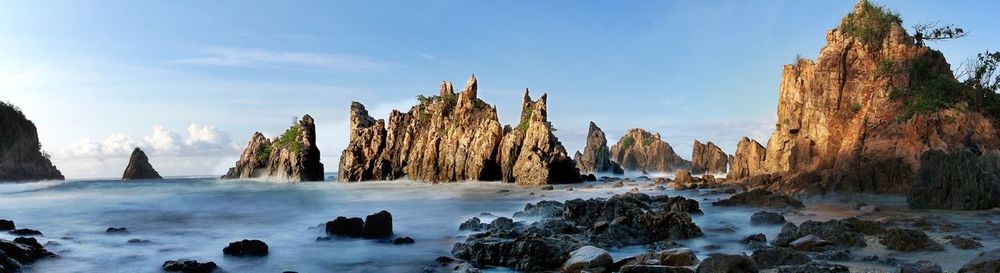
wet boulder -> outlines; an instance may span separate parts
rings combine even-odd
[[[265,242],[258,240],[249,240],[245,239],[245,240],[228,243],[230,244],[222,250],[225,255],[236,256],[266,256],[269,252],[267,244]]]
[[[390,213],[384,210],[380,211],[380,212],[367,216],[365,220],[363,233],[362,237],[369,239],[383,238],[393,235],[392,217]]]
[[[325,226],[326,233],[330,235],[353,237],[354,238],[363,237],[365,222],[360,218],[349,218],[341,216],[332,221],[327,222]]]
[[[459,260],[450,257],[442,256],[435,259],[435,261],[432,265],[424,267],[421,272],[426,273],[480,273],[481,271],[468,262]]]
[[[943,273],[942,267],[939,265],[929,261],[925,260],[921,260],[913,263],[905,263],[901,264],[899,269],[896,273]]]
[[[106,229],[105,233],[110,234],[127,234],[130,232],[124,227],[110,227]]]
[[[886,246],[887,249],[901,251],[942,251],[943,247],[922,231],[910,229],[898,228],[894,228],[886,231],[885,235],[881,238],[880,243]]]
[[[846,218],[848,219],[821,221],[810,220],[803,223],[797,227],[787,224],[783,227],[778,237],[774,243],[775,246],[786,246],[793,241],[808,235],[814,235],[820,239],[830,242],[839,247],[865,247],[867,244],[864,239],[864,235],[878,235],[884,232],[880,224],[872,221],[862,220],[854,218]]]
[[[692,266],[698,263],[699,260],[693,250],[688,248],[680,247],[678,248],[672,248],[664,250],[646,253],[631,257],[626,258],[616,263],[616,267],[621,267],[635,265],[650,265],[675,267],[682,266]]]
[[[25,265],[29,264],[46,257],[54,257],[55,255],[48,251],[33,238],[25,238],[21,237],[11,241],[0,238],[0,272],[16,272]]]
[[[766,235],[765,235],[761,233],[758,233],[756,234],[749,235],[740,240],[740,243],[748,245],[757,246],[761,246],[767,243]]]
[[[754,273],[759,272],[758,268],[750,258],[750,257],[743,255],[721,254],[712,254],[700,264],[698,266],[696,272],[699,273]]]
[[[563,203],[556,201],[545,200],[532,204],[526,204],[524,210],[517,212],[513,215],[515,218],[528,217],[553,218],[561,217],[563,212]]]
[[[800,265],[809,263],[813,260],[803,253],[792,249],[784,248],[762,248],[754,251],[751,257],[759,269],[770,269],[788,265]]]
[[[658,201],[662,201],[664,205],[662,206],[664,210],[680,212],[685,212],[691,214],[699,214],[703,213],[699,206],[698,202],[694,200],[685,198],[680,196],[670,197],[664,196],[659,196],[653,199]]]
[[[739,206],[756,207],[782,209],[783,208],[800,209],[804,207],[803,203],[800,201],[791,197],[775,193],[762,189],[753,190],[737,194],[727,199],[714,202],[713,205],[720,206]]]
[[[592,246],[584,246],[569,253],[569,258],[563,264],[560,269],[564,273],[597,272],[606,272],[613,263],[613,259],[608,251]]]
[[[15,226],[14,222],[11,220],[4,219],[0,219],[0,231],[8,231],[17,229],[15,227]]]
[[[761,211],[754,213],[751,217],[751,223],[755,225],[779,225],[786,222],[786,219],[781,214],[770,212]]]
[[[694,271],[686,267],[663,266],[657,265],[628,265],[620,268],[619,273],[694,273]]]
[[[40,231],[32,229],[29,229],[24,228],[20,229],[15,229],[9,232],[10,234],[20,236],[39,236],[43,235]]]
[[[962,266],[958,273],[981,273],[1000,272],[1000,247],[989,251],[983,252]]]
[[[471,238],[454,246],[451,253],[457,258],[466,260],[480,266],[498,266],[509,267],[515,270],[526,271],[541,271],[555,269],[561,267],[568,257],[569,252],[578,248],[574,242],[557,238],[545,237],[534,235],[528,235],[511,239],[499,238],[491,236],[479,238]]]
[[[789,243],[789,247],[790,247],[796,250],[816,252],[817,251],[824,251],[829,250],[829,247],[833,246],[833,243],[822,239],[815,235],[810,234],[804,236]]]
[[[950,235],[943,238],[947,240],[950,244],[959,249],[974,249],[984,247],[976,238],[967,238],[956,235]]]
[[[198,262],[197,260],[183,259],[178,260],[169,260],[164,262],[162,266],[163,271],[171,272],[194,273],[207,273],[214,272],[218,268],[216,264],[210,261],[206,262]]]
[[[414,244],[415,242],[415,240],[410,237],[406,236],[403,237],[394,238],[391,242],[391,243],[395,245],[410,244]]]
[[[484,230],[489,226],[486,224],[482,223],[480,219],[478,217],[474,217],[464,222],[459,226],[459,230],[466,231],[479,231]]]
[[[776,272],[781,273],[850,273],[850,270],[845,266],[837,264],[832,264],[824,262],[811,262],[811,263],[800,265],[794,265],[784,266],[778,267]]]

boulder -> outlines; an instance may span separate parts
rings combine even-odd
[[[127,234],[130,232],[124,227],[110,227],[106,229],[105,233],[110,234]]]
[[[973,238],[966,238],[956,235],[950,235],[943,238],[947,240],[950,244],[959,249],[974,249],[983,247],[983,245],[977,240]]]
[[[988,251],[982,252],[977,256],[962,266],[958,273],[981,273],[1000,272],[1000,248],[999,248]]]
[[[822,239],[815,235],[810,234],[801,237],[795,240],[790,242],[788,246],[796,250],[805,251],[823,251],[828,250],[828,247],[834,245],[833,243]]]
[[[0,231],[7,231],[14,230],[16,229],[15,224],[12,220],[2,219],[0,219]]]
[[[702,174],[707,173],[711,174],[718,173],[726,173],[729,159],[727,154],[720,148],[710,141],[704,144],[695,139],[693,146],[692,157],[692,163],[691,172],[697,174]]]
[[[758,272],[758,268],[750,258],[744,255],[720,254],[712,254],[698,265],[696,272],[699,273],[754,273]]]
[[[569,253],[569,258],[563,264],[560,269],[564,273],[597,272],[606,272],[614,262],[612,256],[606,250],[591,246],[583,246]]]
[[[236,256],[264,256],[268,255],[268,247],[266,243],[262,241],[258,240],[246,240],[232,242],[226,247],[222,250],[225,255]]]
[[[662,173],[671,172],[680,169],[687,169],[691,166],[691,162],[684,159],[675,153],[673,149],[667,142],[663,141],[658,133],[654,134],[639,128],[634,128],[628,130],[610,150],[612,160],[619,163],[624,170],[635,171],[660,172]]]
[[[515,270],[526,271],[540,271],[558,268],[567,260],[570,251],[578,248],[573,242],[547,237],[533,235],[521,236],[511,239],[505,239],[490,237],[470,239],[463,243],[456,243],[451,253],[457,258],[469,261],[479,266],[498,266],[509,267]]]
[[[727,179],[735,181],[755,175],[761,174],[766,172],[763,166],[766,152],[765,148],[755,140],[743,136],[737,145],[736,151],[730,159],[730,169],[727,175]]]
[[[619,273],[694,273],[694,271],[686,267],[663,266],[655,265],[627,265],[620,268]]]
[[[320,151],[317,146],[314,119],[307,114],[280,135],[271,140],[267,140],[261,133],[256,132],[251,136],[246,148],[236,163],[222,178],[227,179],[266,178],[292,182],[309,181],[323,181],[324,166],[320,161]]]
[[[770,212],[761,211],[754,213],[751,217],[751,223],[755,225],[778,225],[782,224],[786,222],[785,218],[781,214]]]
[[[481,221],[478,217],[474,217],[464,222],[459,226],[459,230],[466,231],[480,231],[485,229],[489,226],[487,224],[481,223]]]
[[[578,168],[581,172],[596,173],[602,173],[623,174],[624,171],[619,164],[611,160],[610,153],[605,134],[595,123],[591,121],[589,127],[586,143],[582,153],[577,152],[577,156],[573,156]]]
[[[912,263],[905,263],[901,264],[899,270],[895,273],[944,273],[941,266],[932,262],[926,260],[922,260]]]
[[[60,171],[51,162],[49,156],[42,151],[38,136],[37,129],[32,121],[26,118],[19,108],[6,102],[0,102],[0,182],[7,181],[63,180],[64,178]]]
[[[537,202],[536,204],[527,203],[522,211],[517,212],[513,215],[515,218],[524,217],[556,218],[561,217],[563,212],[563,202],[545,200]]]
[[[124,171],[122,178],[123,180],[142,179],[162,179],[162,178],[150,163],[148,158],[144,152],[140,148],[136,147],[131,154],[127,166]]]
[[[424,267],[421,272],[428,273],[480,273],[480,270],[469,263],[465,261],[457,260],[450,257],[442,256],[438,257],[432,265]]]
[[[786,208],[799,209],[804,208],[802,202],[791,197],[779,194],[762,189],[755,189],[753,190],[737,194],[727,199],[715,202],[713,202],[713,205],[722,206],[744,206],[770,208]]]
[[[761,233],[757,233],[755,234],[749,235],[740,240],[741,244],[754,245],[761,245],[766,244],[767,240],[765,235]]]
[[[363,236],[365,224],[361,218],[348,218],[341,216],[332,221],[327,222],[325,226],[326,233],[331,235],[344,236],[357,238]]]
[[[367,216],[364,222],[364,227],[362,237],[369,239],[381,238],[391,236],[393,232],[392,216],[389,212],[382,210],[380,212]]]
[[[415,240],[410,237],[406,236],[405,237],[401,237],[395,238],[390,242],[395,245],[410,244],[414,244],[415,242]]]
[[[809,263],[813,260],[803,253],[792,249],[778,247],[780,248],[763,248],[755,250],[751,256],[752,259],[759,269],[770,269],[788,265],[800,265]]]
[[[48,251],[33,238],[25,238],[21,237],[11,241],[0,239],[0,272],[16,272],[24,266],[46,257],[56,256]]]
[[[922,231],[910,229],[898,228],[894,228],[886,231],[885,235],[880,239],[880,243],[886,246],[887,249],[901,251],[940,251],[945,249],[939,244]]]
[[[9,234],[21,236],[39,236],[43,235],[42,232],[32,229],[22,228],[20,229],[15,229],[8,232]]]
[[[194,273],[209,273],[213,272],[218,268],[216,264],[210,261],[206,262],[198,262],[197,260],[183,259],[178,260],[169,260],[164,262],[162,266],[163,271],[171,272]]]

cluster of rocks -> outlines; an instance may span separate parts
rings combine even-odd
[[[315,120],[309,115],[305,115],[281,135],[269,141],[261,132],[254,132],[240,158],[222,179],[265,178],[292,182],[307,181],[323,181],[324,166],[320,161],[320,151],[316,143]]]
[[[363,220],[357,217],[349,217],[340,216],[333,220],[326,223],[324,228],[328,236],[338,236],[354,238],[375,239],[381,239],[389,237],[393,235],[393,230],[392,215],[388,211],[382,210],[382,211],[369,215]],[[409,237],[399,237],[388,241],[393,244],[412,244],[416,241]],[[332,239],[329,237],[321,237],[316,240],[327,240]]]
[[[543,220],[528,224],[503,217],[498,218],[487,224],[480,223],[479,219],[471,219],[460,226],[461,230],[484,230],[486,232],[470,235],[467,240],[456,244],[451,252],[455,257],[468,261],[477,266],[502,266],[525,271],[552,270],[559,268],[572,256],[571,252],[587,245],[602,247],[649,244],[663,241],[693,238],[703,234],[700,228],[692,222],[690,213],[701,213],[696,201],[680,197],[657,196],[653,197],[640,193],[628,193],[613,196],[607,199],[599,198],[585,200],[575,199],[564,202],[546,201],[527,205],[523,211],[517,213],[514,217],[538,217]]]
[[[611,160],[611,156],[607,141],[605,134],[592,120],[589,125],[588,134],[583,153],[577,151],[574,156],[574,160],[577,164],[577,168],[582,172],[589,173],[600,173],[623,174],[625,170],[616,162]]]
[[[477,98],[478,80],[472,75],[462,92],[455,93],[450,82],[442,82],[439,96],[419,97],[420,102],[407,112],[391,111],[388,121],[373,119],[361,103],[352,102],[350,116],[350,141],[340,160],[339,181],[395,180],[407,175],[409,179],[427,181],[493,181],[498,180],[526,185],[579,182],[581,178],[579,171],[554,133],[554,129],[547,117],[547,95],[543,95],[537,100],[532,100],[528,91],[524,93],[520,123],[516,127],[508,126],[501,127],[497,117],[496,108]]]
[[[122,180],[144,179],[162,179],[158,172],[151,165],[147,156],[140,148],[136,147],[131,154],[127,165],[123,173]]]
[[[40,259],[57,256],[53,253],[48,251],[34,237],[17,237],[12,241],[4,239],[0,239],[0,273],[13,273],[17,272],[26,265],[30,264]],[[22,236],[35,235],[41,235],[41,233],[30,229],[17,229],[13,221],[4,219],[0,219],[0,231],[10,231],[11,234]]]
[[[61,180],[65,178],[61,173],[52,163],[46,154],[41,151],[36,127],[32,121],[28,120],[22,112],[15,106],[5,102],[0,102],[0,181],[52,180]]]
[[[659,134],[653,134],[645,130],[638,128],[634,128],[628,130],[610,150],[612,160],[619,163],[624,170],[667,173],[680,169],[690,169],[691,162],[682,158],[674,152],[673,148],[666,142],[662,140]]]

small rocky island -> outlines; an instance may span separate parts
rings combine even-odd
[[[150,163],[148,158],[144,152],[140,148],[136,147],[131,154],[128,164],[123,174],[122,178],[123,180],[144,179],[163,179]]]
[[[226,179],[257,178],[263,178],[294,182],[307,181],[324,181],[324,167],[320,160],[320,152],[316,144],[316,136],[314,119],[307,114],[292,126],[279,136],[269,141],[261,132],[254,132],[240,158],[232,168],[221,178]]]
[[[547,118],[547,96],[543,95],[537,100],[532,100],[526,89],[523,97],[521,119],[517,126],[500,126],[495,108],[477,97],[478,82],[473,74],[461,92],[455,93],[451,82],[441,82],[439,95],[430,97],[418,96],[419,103],[406,112],[391,111],[388,122],[371,117],[361,103],[353,102],[350,111],[350,142],[341,157],[338,180],[348,182],[376,180],[395,180],[407,175],[410,179],[424,181],[501,181],[526,185],[579,182],[581,178],[575,163],[568,155]]]
[[[48,155],[42,151],[35,125],[15,106],[5,102],[0,102],[0,181],[56,180],[64,179],[63,175],[51,162]]]
[[[666,142],[662,140],[659,134],[653,134],[645,130],[637,128],[627,130],[626,134],[614,145],[610,147],[611,159],[619,164],[625,171],[638,171],[668,173],[681,169],[688,169],[691,165],[691,161],[685,160],[675,153],[672,147]]]

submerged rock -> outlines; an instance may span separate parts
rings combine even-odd
[[[577,167],[581,172],[596,173],[605,173],[622,174],[625,172],[618,163],[611,161],[611,157],[605,134],[592,120],[589,125],[587,140],[582,154],[578,152],[574,159],[577,163]]]
[[[612,160],[619,163],[624,170],[655,172],[670,172],[680,169],[687,169],[691,166],[691,162],[684,159],[675,153],[672,147],[666,142],[662,140],[659,134],[653,134],[642,129],[634,128],[627,131],[625,135],[614,145],[610,149]]]
[[[974,238],[966,238],[956,235],[950,235],[943,238],[947,240],[950,244],[959,249],[974,249],[984,247],[979,241]]]
[[[126,168],[124,171],[122,178],[123,180],[142,179],[162,179],[162,178],[149,162],[148,157],[140,148],[136,147],[131,154]]]
[[[482,272],[469,263],[465,261],[461,261],[450,257],[441,256],[436,259],[433,265],[427,266],[423,268],[422,273],[477,273]]]
[[[760,211],[762,212],[757,212],[751,215],[751,223],[755,225],[779,225],[785,223],[786,219],[780,214],[772,212],[768,212]]]
[[[13,235],[24,236],[34,236],[39,235],[37,236],[43,235],[42,232],[33,229],[22,228],[20,229],[16,229],[8,232]]]
[[[124,227],[110,227],[106,229],[105,233],[110,234],[126,234],[130,232]]]
[[[944,273],[940,265],[934,263],[926,260],[922,260],[914,263],[905,263],[901,264],[898,273]]]
[[[711,173],[724,173],[727,171],[728,161],[728,155],[720,148],[710,141],[704,144],[695,139],[693,146],[692,157],[692,167],[691,172],[696,174]]]
[[[63,175],[51,162],[49,156],[40,149],[41,145],[38,138],[37,130],[33,122],[27,119],[20,109],[15,106],[5,102],[0,102],[0,181],[57,180],[64,179]]]
[[[4,239],[0,239],[0,272],[17,272],[24,266],[46,257],[53,257],[56,255],[46,250],[35,238],[29,238],[19,237],[13,241],[9,241]]]
[[[751,257],[759,269],[770,269],[788,265],[800,265],[809,263],[813,260],[803,253],[792,249],[778,247],[780,248],[764,248],[755,250],[751,256]]]
[[[415,242],[415,240],[410,237],[406,236],[405,237],[401,237],[393,239],[391,242],[391,243],[395,245],[410,244],[414,244]]]
[[[269,252],[267,244],[265,242],[258,240],[245,240],[240,241],[232,242],[222,250],[225,255],[238,256],[266,256]]]
[[[197,260],[183,259],[178,260],[169,260],[164,262],[162,266],[163,271],[171,272],[194,273],[210,273],[215,271],[218,267],[215,263],[210,261],[204,262],[198,262]]]
[[[334,220],[326,223],[325,226],[326,233],[330,235],[343,236],[358,238],[363,236],[365,223],[362,219],[357,217],[351,218],[340,216]]]
[[[383,238],[393,234],[392,214],[384,210],[380,211],[380,212],[367,216],[365,220],[363,233],[362,237],[369,239]]]
[[[324,167],[320,160],[320,152],[317,145],[314,120],[310,115],[306,115],[283,133],[270,141],[257,131],[251,136],[246,148],[237,162],[222,178],[227,179],[256,178],[268,178],[294,182],[307,181],[324,181]]]

